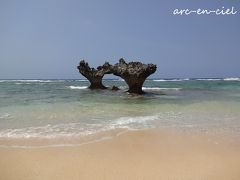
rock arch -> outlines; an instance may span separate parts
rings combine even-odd
[[[97,69],[89,67],[88,63],[83,60],[81,60],[79,65],[78,68],[80,73],[89,80],[91,84],[90,84],[89,88],[92,89],[106,89],[106,88],[102,83],[102,79],[105,74],[113,74],[120,77],[125,80],[126,83],[128,84],[129,88],[128,92],[131,93],[139,94],[143,94],[144,92],[142,89],[143,84],[147,77],[154,73],[158,67],[154,64],[144,64],[138,61],[127,63],[125,61],[122,57],[117,64],[113,65],[112,65],[107,62],[106,62],[101,66],[97,67]]]

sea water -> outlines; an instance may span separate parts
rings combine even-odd
[[[0,80],[0,139],[50,139],[65,138],[88,137],[113,130],[134,130],[152,128],[172,128],[187,131],[215,132],[218,133],[224,132],[238,135],[240,131],[240,78],[226,78],[224,79],[154,79],[145,81],[143,89],[146,93],[145,95],[133,95],[127,93],[127,84],[121,79],[104,80],[103,84],[108,87],[117,86],[121,89],[119,91],[105,90],[88,90],[89,82],[85,80]]]

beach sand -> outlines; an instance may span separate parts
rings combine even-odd
[[[131,131],[110,139],[74,147],[21,148],[0,148],[0,180],[96,180],[179,180],[177,179],[186,180],[240,180],[240,144],[238,140],[230,137],[213,135],[203,135],[199,134],[178,132],[170,130],[164,130],[154,129],[150,130]]]

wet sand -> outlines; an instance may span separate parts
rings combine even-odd
[[[130,131],[114,138],[80,146],[72,147],[25,148],[0,148],[0,180],[86,180],[168,180],[208,180],[240,180],[240,141],[236,138],[231,138],[231,136],[203,135],[198,134],[178,132],[170,130],[163,130],[155,129],[153,130]]]

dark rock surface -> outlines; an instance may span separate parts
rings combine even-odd
[[[126,83],[128,84],[129,88],[128,92],[131,93],[139,94],[143,94],[144,92],[142,89],[143,84],[147,77],[154,73],[156,71],[157,67],[156,65],[152,64],[144,64],[140,62],[134,62],[126,63],[122,57],[119,61],[119,63],[116,63],[113,67],[113,74],[120,77],[125,80]]]
[[[112,86],[111,90],[116,91],[120,90],[117,86],[113,85],[115,86]]]
[[[88,63],[83,60],[81,60],[78,67],[80,73],[89,80],[91,84],[90,84],[89,88],[92,89],[106,89],[106,88],[102,83],[102,79],[105,74],[111,74],[112,72],[112,66],[107,62],[105,62],[105,64],[101,66],[97,67],[97,69],[89,67]]]
[[[113,74],[120,77],[125,80],[126,83],[128,84],[129,88],[128,92],[131,93],[140,94],[144,94],[144,92],[142,89],[143,84],[147,77],[154,73],[156,71],[157,67],[156,65],[152,64],[144,64],[140,62],[134,62],[126,63],[124,59],[120,58],[119,63],[114,64],[116,65],[110,65],[107,61],[104,65],[97,67],[97,69],[89,67],[88,63],[83,60],[81,60],[79,65],[78,68],[80,73],[89,80],[91,84],[89,87],[91,89],[106,89],[106,88],[102,83],[102,79],[105,74]],[[119,90],[119,88],[115,86],[111,89],[114,90]]]

